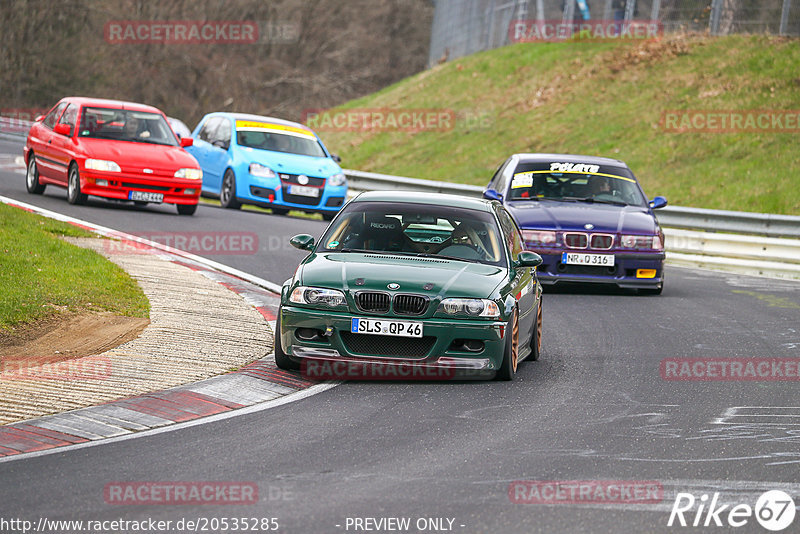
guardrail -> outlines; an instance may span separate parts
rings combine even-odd
[[[0,116],[0,138],[7,139],[24,141],[32,123],[29,121]]]
[[[774,237],[800,237],[800,217],[769,214],[715,210],[675,206],[668,206],[655,212],[660,224],[669,227],[731,233],[760,235]],[[345,170],[350,189],[356,192],[375,190],[399,190],[447,193],[480,198],[484,187],[478,186],[418,179],[352,170]]]
[[[800,238],[800,217],[781,215],[705,209],[674,206],[669,206],[656,211],[656,215],[665,232],[668,260],[673,263],[705,267],[745,273],[779,277],[800,278],[800,239],[779,239],[784,238]],[[399,190],[444,193],[480,198],[484,187],[345,169],[351,193],[373,190]],[[31,124],[25,121],[0,117],[0,136],[23,141]]]
[[[800,237],[800,217],[780,215],[704,209],[674,206],[669,206],[655,211],[660,224],[664,227],[667,259],[672,264],[780,278],[800,279],[800,239],[783,239]],[[371,190],[398,190],[446,193],[481,198],[483,187],[426,180],[351,170],[345,170],[351,190],[355,192]]]

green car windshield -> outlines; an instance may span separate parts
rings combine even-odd
[[[397,255],[407,255],[447,259],[495,265],[505,265],[505,255],[495,217],[491,213],[467,209],[410,203],[392,204],[381,202],[354,202],[344,209],[323,237],[317,251],[364,252]]]

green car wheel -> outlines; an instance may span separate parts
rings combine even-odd
[[[536,361],[540,358],[541,350],[542,322],[542,298],[540,295],[537,311],[537,315],[531,335],[531,353],[526,360]]]
[[[498,371],[497,376],[498,380],[509,381],[513,380],[517,370],[519,353],[519,317],[518,312],[516,308],[507,327],[505,349],[502,365]]]
[[[280,369],[289,370],[299,370],[300,366],[286,355],[281,346],[281,319],[280,321],[281,311],[279,310],[276,323],[274,338],[274,351],[276,364]]]

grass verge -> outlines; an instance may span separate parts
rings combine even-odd
[[[120,315],[139,317],[149,317],[149,302],[139,286],[124,270],[95,252],[72,245],[62,240],[59,236],[92,237],[93,235],[71,225],[29,213],[17,208],[0,203],[0,310],[0,334],[7,333],[14,326],[42,319],[62,312],[105,311]]]
[[[396,132],[378,131],[319,131],[328,146],[343,157],[347,168],[485,186],[498,164],[514,152],[582,153],[623,159],[631,166],[649,196],[664,195],[675,205],[785,214],[800,214],[800,159],[797,150],[800,127],[793,133],[774,133],[769,131],[717,133],[669,132],[662,124],[663,112],[691,110],[800,110],[800,40],[770,36],[734,36],[674,35],[655,41],[604,43],[575,42],[513,45],[458,59],[423,72],[337,109],[430,109],[455,111],[455,127],[441,131]]]

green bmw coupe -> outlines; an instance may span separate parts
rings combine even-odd
[[[293,246],[311,252],[300,264],[293,278],[284,283],[276,327],[275,362],[282,369],[302,369],[305,376],[342,379],[389,378],[405,379],[490,378],[513,379],[520,360],[537,360],[541,350],[542,312],[541,288],[535,270],[543,258],[523,249],[522,233],[500,202],[438,194],[402,192],[367,192],[350,201],[330,224],[319,243],[310,235],[301,234],[290,239]]]

